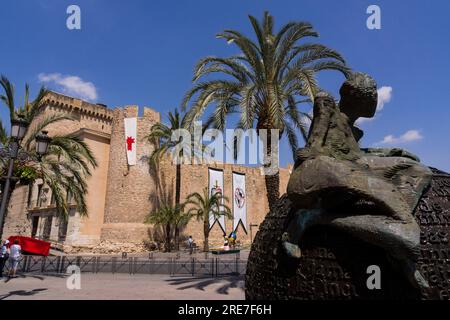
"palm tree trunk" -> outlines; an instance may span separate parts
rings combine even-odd
[[[280,184],[280,180],[279,171],[274,174],[265,174],[265,182],[269,207],[269,210],[272,211],[275,209],[276,202],[277,202],[280,196],[279,188]],[[271,131],[269,128],[267,131],[267,150],[266,154],[268,159],[272,159],[272,152],[271,141],[272,143],[271,135]],[[271,164],[272,163],[263,164],[266,168],[270,168]],[[270,170],[265,170],[268,171]]]
[[[176,250],[177,250],[181,249],[179,247],[179,228],[177,225],[175,228],[175,242]]]
[[[265,175],[265,182],[267,193],[267,197],[269,206],[269,210],[272,211],[275,209],[276,202],[278,201],[280,195],[279,191],[280,179],[279,173],[277,173],[273,175]]]
[[[204,222],[204,252],[208,252],[209,250],[209,221],[207,218]]]
[[[166,226],[166,239],[165,244],[166,248],[166,252],[170,252],[171,250],[170,246],[171,238],[171,227],[170,223],[167,223]]]
[[[176,170],[175,197],[175,204],[178,209],[179,209],[180,204],[181,192],[181,164],[177,162],[176,166]],[[175,242],[176,250],[179,250],[179,227],[175,225]]]
[[[176,206],[178,206],[180,205],[181,189],[181,164],[177,164],[176,167],[176,182],[175,189],[176,187],[175,194],[175,202]]]

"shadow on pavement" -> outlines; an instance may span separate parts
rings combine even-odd
[[[13,278],[6,278],[5,283],[12,281],[14,279],[15,279],[34,278],[42,281],[49,277],[65,278],[68,275],[64,274],[47,274],[43,275],[31,274],[20,274]]]
[[[48,290],[47,288],[38,288],[40,289],[35,289],[28,291],[22,290],[12,291],[7,294],[0,296],[0,300],[4,300],[5,299],[12,296],[31,296],[36,294],[40,292]]]
[[[213,284],[225,282],[225,283],[215,291],[220,294],[227,295],[229,294],[229,288],[239,288],[244,289],[244,278],[243,274],[238,276],[226,277],[213,278],[197,277],[180,278],[172,279],[165,280],[172,285],[177,286],[181,286],[176,290],[196,289],[204,291],[206,287]]]

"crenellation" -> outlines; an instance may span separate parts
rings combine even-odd
[[[100,118],[112,119],[112,114],[111,110],[99,105],[80,100],[75,98],[69,97],[59,93],[54,92],[50,92],[46,100],[47,104],[60,107],[61,109],[68,110],[75,110],[81,113],[92,114]]]
[[[127,118],[138,117],[138,115],[139,107],[135,105],[128,105],[124,107],[124,117]]]

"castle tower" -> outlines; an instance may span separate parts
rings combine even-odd
[[[156,192],[155,181],[151,174],[148,159],[154,149],[153,145],[149,143],[147,138],[151,128],[155,123],[160,121],[160,114],[149,108],[144,108],[142,117],[138,119],[138,106],[127,106],[123,109],[117,108],[113,112],[112,130],[111,134],[108,176],[105,206],[104,223],[101,234],[101,240],[119,242],[136,243],[140,242],[147,237],[148,225],[144,225],[144,219],[154,208],[151,198]],[[136,146],[137,150],[136,165],[129,166],[127,160],[124,118],[137,118],[137,137]]]

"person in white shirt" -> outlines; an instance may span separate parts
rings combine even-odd
[[[10,257],[9,255],[10,271],[9,276],[13,278],[16,276],[17,267],[18,267],[21,256],[21,245],[20,247],[19,242],[16,238],[16,240],[14,240],[14,244],[10,246]]]
[[[193,252],[193,248],[194,242],[191,235],[190,237],[189,235],[188,242],[189,249],[189,253],[191,256]]]

